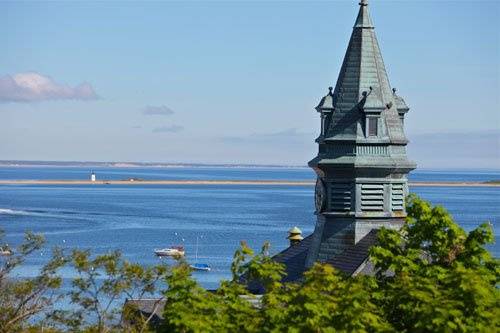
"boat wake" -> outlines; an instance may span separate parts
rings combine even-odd
[[[2,208],[0,208],[0,215],[32,215],[32,213],[28,212],[29,211],[17,210]]]
[[[38,217],[61,218],[77,218],[73,216],[76,213],[72,212],[53,211],[39,210],[20,210],[5,208],[0,208],[0,216],[4,215],[13,216],[27,216]]]

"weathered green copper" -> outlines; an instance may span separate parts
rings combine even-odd
[[[396,90],[391,88],[371,19],[369,13],[367,0],[362,0],[342,66],[334,89],[330,88],[328,94],[322,98],[316,109],[321,115],[321,131],[316,141],[319,147],[318,155],[308,163],[317,173],[318,181],[316,188],[316,207],[317,221],[312,242],[307,255],[306,266],[310,266],[314,261],[325,261],[361,239],[371,230],[381,227],[399,228],[403,222],[406,215],[404,199],[408,192],[407,174],[417,166],[406,157],[406,145],[408,141],[404,132],[404,118],[409,109],[403,99],[396,94]]]

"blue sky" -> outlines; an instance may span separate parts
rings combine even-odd
[[[262,163],[304,165],[316,152],[314,141],[319,128],[319,120],[314,108],[329,86],[335,83],[358,9],[357,1],[291,2],[0,2],[0,9],[0,43],[4,50],[0,55],[0,159],[239,163]],[[500,1],[379,1],[371,0],[370,10],[391,82],[411,107],[406,123],[410,156],[422,167],[447,168],[500,168],[500,109],[499,105],[500,35],[497,22],[500,12]],[[48,89],[27,94],[12,90],[12,79],[44,85]]]

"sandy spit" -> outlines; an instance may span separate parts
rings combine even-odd
[[[0,180],[0,185],[267,185],[302,186],[312,186],[316,183],[309,181],[304,181],[254,180],[167,180],[98,180],[94,182],[87,180]],[[420,187],[500,187],[500,184],[485,183],[477,182],[410,182],[409,186]]]

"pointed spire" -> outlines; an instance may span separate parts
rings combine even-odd
[[[363,92],[368,92],[371,86],[373,90],[370,94],[369,102],[366,106],[376,106],[383,107],[392,100],[393,96],[376,36],[374,27],[370,18],[367,0],[361,0],[358,14],[344,59],[343,63],[334,92],[334,102],[336,109],[349,110],[363,98]]]
[[[333,114],[326,133],[326,137],[335,137],[339,139],[355,140],[363,135],[358,125],[359,107],[365,112],[380,112],[386,110],[382,116],[382,121],[397,124],[393,126],[388,126],[388,136],[392,142],[402,142],[406,140],[403,133],[396,109],[388,106],[397,104],[391,88],[373,25],[369,13],[367,0],[360,0],[360,7],[349,43],[333,94],[333,106],[336,111]]]
[[[374,27],[369,14],[368,7],[368,0],[361,0],[359,4],[361,6],[360,7],[357,18],[355,23],[354,28],[369,28],[373,29]]]

